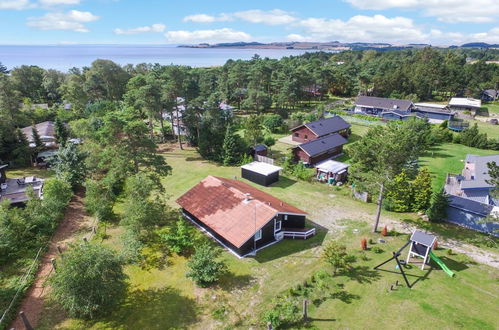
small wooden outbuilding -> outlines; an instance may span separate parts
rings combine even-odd
[[[278,181],[279,179],[279,173],[283,168],[274,165],[262,162],[254,161],[254,162],[241,166],[241,176],[246,179],[253,182],[264,186],[268,186]]]

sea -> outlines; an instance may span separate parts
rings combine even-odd
[[[226,48],[185,48],[174,45],[45,45],[31,45],[27,46],[11,45],[0,45],[0,62],[9,69],[22,65],[36,65],[46,69],[54,69],[65,72],[74,67],[82,68],[91,64],[95,59],[106,59],[111,60],[121,65],[145,63],[158,63],[164,65],[174,64],[196,67],[222,66],[228,59],[238,60],[237,59],[247,60],[256,54],[262,57],[277,59],[287,56],[292,56],[300,55],[314,50],[277,49],[248,49]]]

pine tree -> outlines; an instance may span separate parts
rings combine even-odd
[[[15,136],[16,136],[14,145],[12,148],[12,152],[13,166],[18,167],[27,166],[30,162],[30,154],[29,143],[26,137],[20,129],[16,129]]]
[[[65,145],[69,137],[69,133],[63,122],[58,118],[56,118],[55,123],[54,130],[55,128],[55,134],[57,141],[61,146]]]
[[[43,150],[45,146],[43,142],[42,142],[39,134],[35,126],[33,124],[32,128],[32,132],[33,142],[35,146],[34,152],[37,153]]]
[[[413,201],[412,207],[413,211],[422,211],[427,209],[430,205],[432,195],[431,176],[430,171],[426,168],[422,168],[419,172],[415,179],[412,181]]]
[[[443,189],[441,191],[433,193],[431,201],[430,206],[426,212],[427,217],[428,216],[429,220],[433,222],[437,222],[441,221],[446,217],[447,213],[448,199],[447,195]]]
[[[222,152],[223,152],[222,158],[224,166],[228,166],[237,164],[240,158],[239,153],[237,141],[235,134],[232,130],[230,126],[228,126],[226,132],[223,144],[223,148]]]

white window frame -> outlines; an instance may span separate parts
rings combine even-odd
[[[261,229],[257,231],[254,236],[255,237],[255,241],[257,241],[261,239],[262,237],[262,231]]]
[[[274,228],[274,232],[280,231],[282,228],[282,221],[276,219],[275,221]],[[279,223],[279,228],[277,228],[277,226]]]
[[[288,215],[286,215],[288,214],[284,215],[284,220],[288,220]]]

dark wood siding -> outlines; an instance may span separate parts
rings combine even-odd
[[[273,183],[277,182],[279,179],[279,172],[276,172],[266,176],[246,169],[242,168],[241,176],[246,179],[255,183],[265,186],[271,185]]]
[[[306,216],[302,215],[289,215],[281,214],[280,213],[279,218],[282,222],[282,228],[304,228],[305,226],[305,220]]]
[[[311,130],[304,126],[298,128],[293,131],[292,132],[292,140],[298,142],[303,143],[311,141],[316,139],[317,137]]]
[[[262,227],[262,238],[256,241],[256,247],[257,249],[269,244],[275,241],[274,230],[274,220],[277,218],[273,217],[265,226]],[[239,250],[241,251],[242,255],[246,255],[254,250],[255,240],[254,242],[254,236],[243,244]]]

